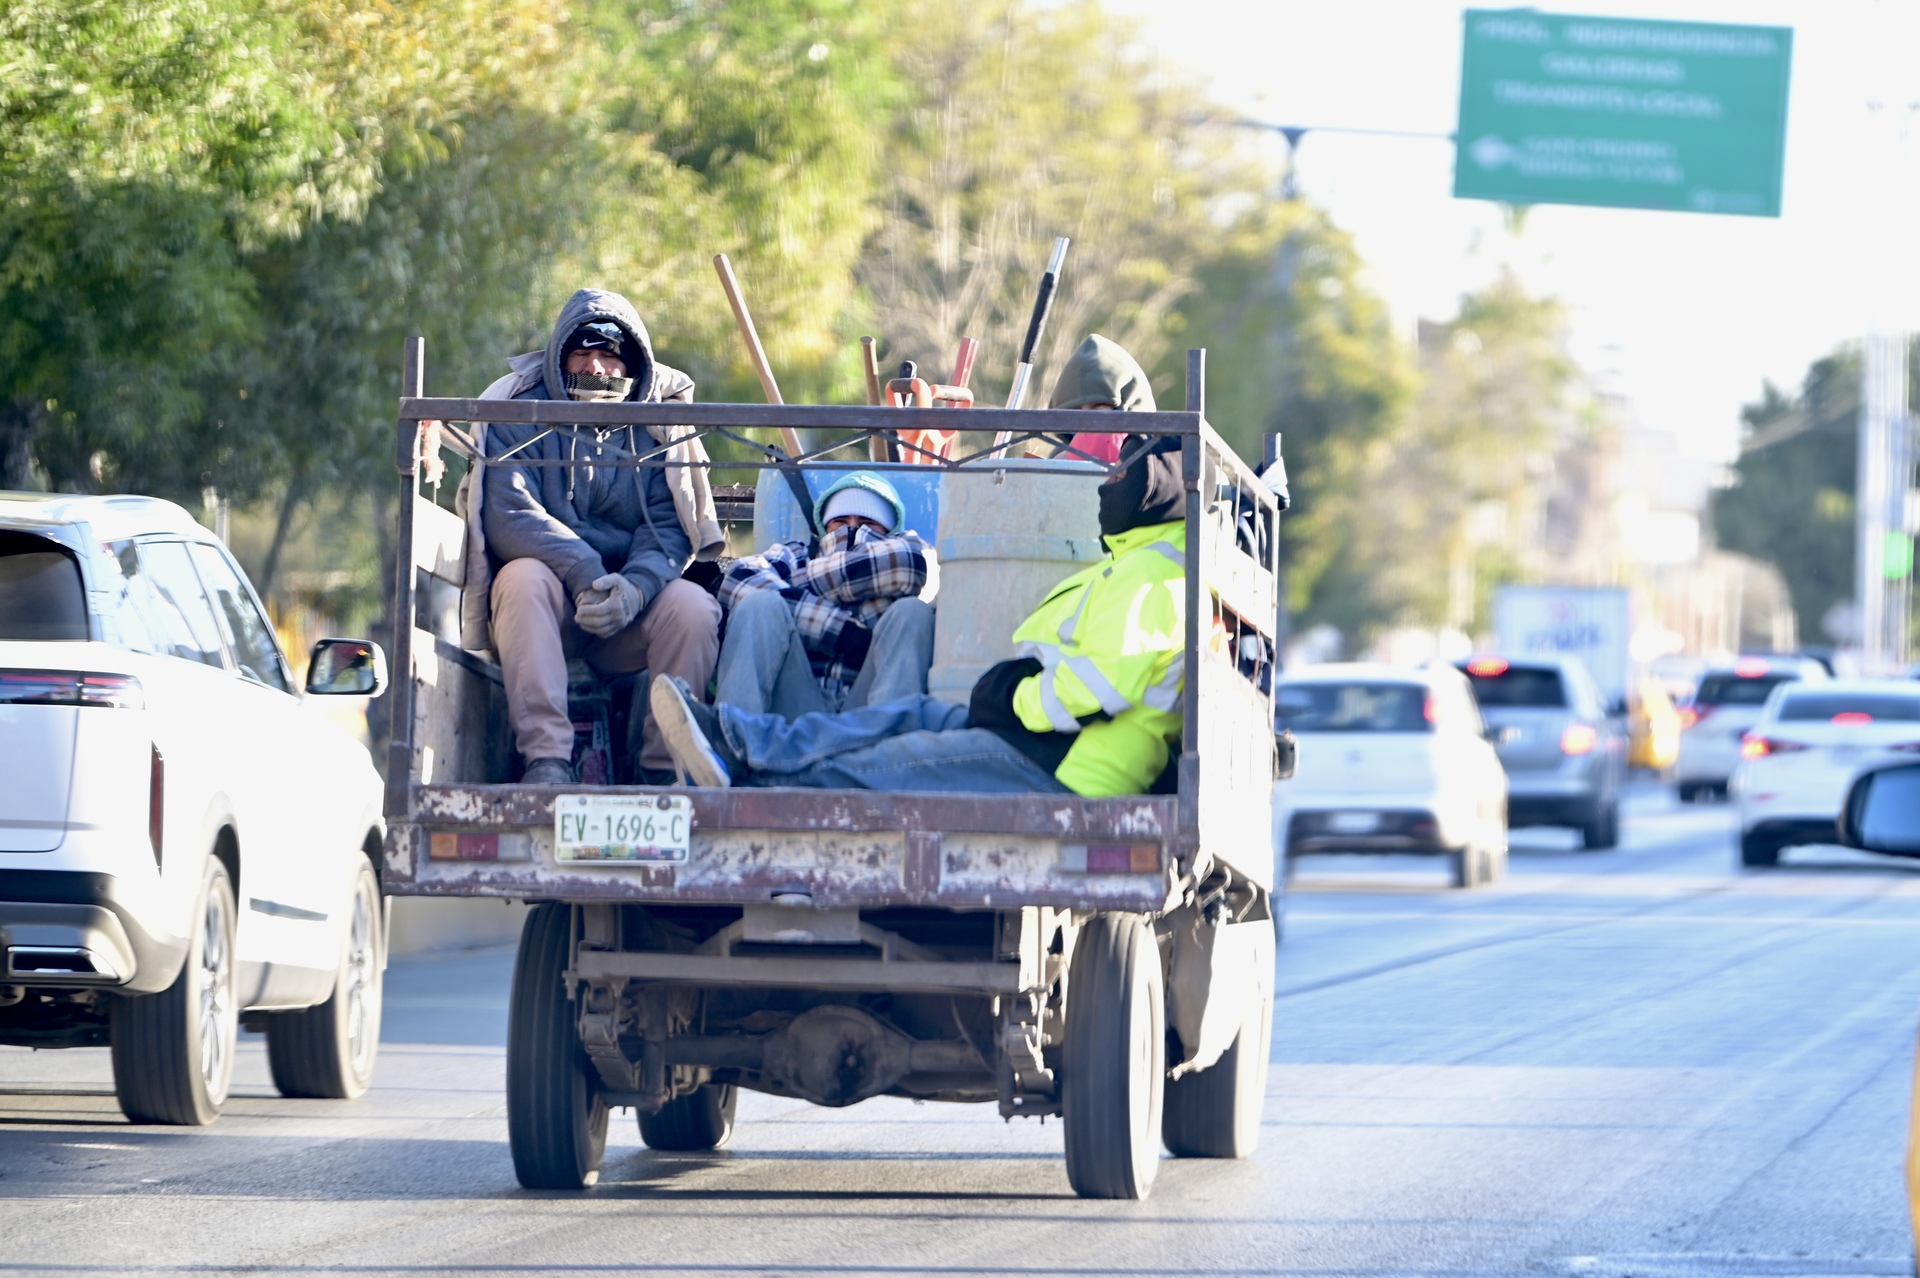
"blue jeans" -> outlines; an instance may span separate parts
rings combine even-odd
[[[874,623],[871,646],[856,680],[849,687],[824,688],[813,673],[808,655],[793,622],[791,605],[774,590],[757,590],[741,593],[730,610],[716,673],[716,700],[757,713],[773,712],[789,719],[808,713],[850,709],[924,694],[933,650],[934,607],[917,598],[896,599]]]
[[[1008,793],[1067,793],[1066,789],[1047,771],[988,730],[967,727],[968,709],[923,694],[840,713],[807,713],[790,720],[774,713],[757,714],[723,702],[716,707],[726,741],[751,769],[745,785],[931,792]]]

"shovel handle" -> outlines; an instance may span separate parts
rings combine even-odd
[[[722,253],[714,256],[713,263],[748,350],[749,358],[761,383],[768,403],[775,405],[785,404],[727,255]],[[795,428],[783,426],[780,430],[783,444],[790,456],[799,457],[805,452]]]

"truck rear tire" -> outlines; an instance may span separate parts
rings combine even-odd
[[[1778,839],[1764,834],[1744,833],[1740,839],[1740,861],[1743,866],[1753,868],[1777,867],[1780,863],[1782,845]]]
[[[268,1016],[266,1036],[271,1076],[281,1095],[289,1098],[354,1099],[366,1093],[373,1074],[380,1030],[384,957],[383,912],[378,885],[371,865],[363,854],[360,858],[333,992],[323,1004]]]
[[[670,1101],[656,1114],[639,1113],[638,1124],[643,1143],[654,1150],[688,1152],[712,1150],[721,1147],[731,1137],[739,1090],[733,1085],[706,1084],[693,1093]]]
[[[1583,847],[1588,850],[1605,850],[1617,847],[1619,840],[1619,802],[1617,798],[1601,801],[1594,813],[1581,829]]]
[[[507,1102],[510,1148],[518,1181],[528,1189],[581,1189],[597,1182],[606,1141],[609,1110],[599,1091],[597,1076],[579,1040],[575,1009],[564,980],[572,943],[571,906],[546,901],[533,907],[524,924],[512,981],[507,1056]]]
[[[110,1011],[111,1060],[118,1102],[130,1122],[176,1125],[205,1125],[216,1119],[230,1088],[238,1029],[235,951],[236,910],[230,878],[224,865],[211,855],[206,862],[190,930],[188,954],[174,983],[158,993],[117,996]]]
[[[1075,1193],[1084,1198],[1145,1199],[1157,1171],[1162,1131],[1166,1029],[1163,978],[1154,932],[1137,915],[1099,915],[1080,930],[1072,957],[1068,983],[1062,1089],[1066,1171]]]
[[[1481,854],[1478,848],[1470,844],[1446,853],[1449,866],[1451,886],[1457,889],[1469,889],[1481,882]]]
[[[1254,963],[1259,974],[1257,995],[1244,1017],[1235,1041],[1212,1067],[1166,1082],[1163,1137],[1167,1150],[1176,1157],[1237,1159],[1249,1157],[1258,1146],[1268,1073],[1272,1030],[1274,953],[1261,945]]]

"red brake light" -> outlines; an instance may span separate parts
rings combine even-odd
[[[1472,675],[1488,677],[1496,677],[1507,672],[1511,665],[1506,659],[1495,657],[1483,657],[1470,660],[1467,664],[1467,670]]]
[[[1770,665],[1766,660],[1759,658],[1743,658],[1736,661],[1733,668],[1735,675],[1744,678],[1762,677],[1770,672]]]
[[[1426,722],[1430,724],[1436,723],[1434,701],[1432,695],[1428,694],[1424,699],[1423,706],[1423,716]]]
[[[32,670],[0,670],[0,704],[68,705],[139,709],[145,707],[143,690],[138,678],[123,674]]]
[[[1857,712],[1843,712],[1835,714],[1830,721],[1833,725],[1842,726],[1860,726],[1870,724],[1874,721],[1871,713]]]
[[[1711,712],[1711,707],[1705,707],[1690,705],[1679,708],[1678,715],[1680,726],[1682,730],[1693,728],[1703,720]]]
[[[151,750],[149,832],[151,847],[157,868],[163,864],[164,786],[164,760],[156,745]]]
[[[1799,752],[1809,748],[1803,743],[1787,741],[1765,737],[1749,733],[1742,736],[1740,751],[1741,758],[1745,760],[1754,760],[1766,758],[1776,754]]]
[[[1593,726],[1583,723],[1575,723],[1567,726],[1563,733],[1560,744],[1563,754],[1570,756],[1580,756],[1591,752],[1598,745],[1598,732]]]

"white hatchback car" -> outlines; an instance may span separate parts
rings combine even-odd
[[[1846,680],[1783,684],[1772,693],[1742,742],[1742,758],[1729,788],[1739,807],[1741,862],[1748,866],[1777,866],[1783,848],[1796,845],[1839,843],[1837,820],[1852,782],[1867,765],[1920,752],[1920,685],[1907,681]]]
[[[226,549],[175,504],[145,497],[0,495],[0,821],[0,1043],[46,1048],[109,1044],[120,1107],[135,1121],[201,1125],[215,1118],[229,1090],[239,1018],[266,1029],[273,1078],[284,1095],[351,1097],[367,1088],[377,1045],[385,952],[379,879],[382,787],[365,747],[303,702],[255,595]],[[326,640],[315,648],[308,693],[372,693],[384,680],[384,656],[366,641]]]
[[[1378,664],[1352,663],[1313,666],[1283,677],[1276,688],[1279,727],[1293,731],[1299,744],[1295,775],[1275,788],[1274,841],[1277,857],[1290,858],[1312,853],[1424,853],[1449,857],[1456,887],[1499,880],[1507,864],[1506,776],[1486,733],[1467,680],[1449,664],[1414,670]]]

